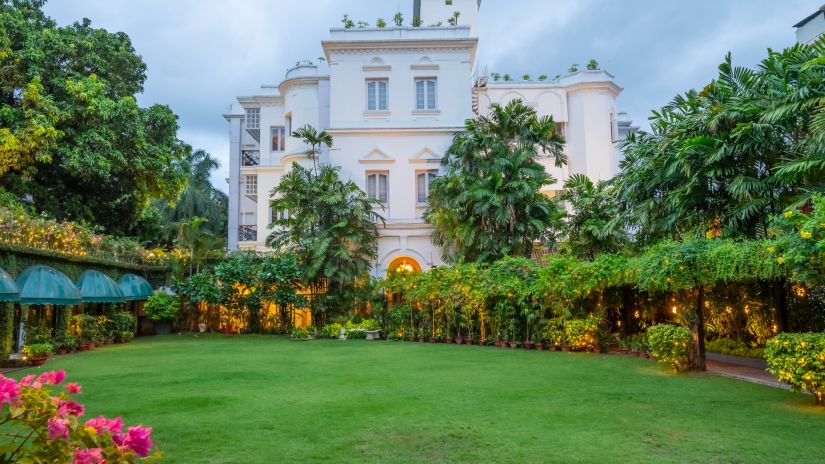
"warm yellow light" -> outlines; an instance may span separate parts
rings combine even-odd
[[[672,307],[672,312],[673,314],[677,314],[677,307],[675,306]]]

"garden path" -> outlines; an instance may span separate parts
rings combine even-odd
[[[785,389],[791,388],[788,384],[778,381],[774,376],[761,369],[716,361],[708,360],[707,365],[708,372],[749,382],[759,384]]]

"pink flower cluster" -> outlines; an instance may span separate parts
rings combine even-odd
[[[118,417],[111,419],[101,416],[87,420],[81,428],[77,421],[85,412],[84,406],[73,400],[64,392],[56,396],[49,396],[47,390],[43,390],[45,403],[57,406],[53,417],[49,418],[46,423],[46,434],[49,441],[60,440],[73,443],[71,434],[76,430],[84,430],[94,436],[108,438],[112,441],[107,445],[105,441],[95,441],[99,445],[105,448],[73,448],[73,464],[107,464],[106,453],[114,453],[122,456],[131,453],[141,457],[147,457],[153,445],[151,438],[152,429],[140,426],[129,427],[124,431],[124,424],[122,418]],[[10,410],[6,410],[5,405],[12,407],[25,406],[22,396],[27,389],[38,390],[48,385],[60,385],[65,379],[66,375],[63,370],[45,372],[39,376],[27,375],[18,382],[0,374],[0,420],[4,414],[10,419],[15,419],[21,416],[11,416]],[[75,383],[68,383],[65,387],[66,392],[73,395],[80,393],[81,387]]]

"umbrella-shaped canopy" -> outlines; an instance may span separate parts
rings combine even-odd
[[[19,289],[13,278],[4,270],[0,267],[0,301],[17,301],[19,298]]]
[[[80,276],[77,282],[77,286],[80,291],[82,302],[101,303],[107,303],[120,302],[125,300],[123,292],[118,284],[107,275],[95,270],[86,270]]]
[[[32,305],[49,304],[56,305],[73,305],[81,302],[79,291],[72,281],[62,273],[50,267],[42,265],[35,265],[24,270],[18,277],[16,282],[20,292],[20,304]]]
[[[145,300],[154,293],[153,292],[151,285],[143,278],[133,274],[125,274],[117,281],[124,296],[126,301],[137,300]]]

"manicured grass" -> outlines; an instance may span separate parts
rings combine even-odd
[[[635,463],[654,462],[739,463],[764,462],[822,462],[825,439],[825,410],[815,408],[808,396],[706,374],[673,374],[649,361],[620,356],[517,351],[483,347],[423,344],[402,342],[332,341],[292,342],[279,337],[171,335],[100,348],[92,352],[52,358],[42,369],[66,369],[70,379],[83,384],[87,415],[122,415],[127,422],[153,426],[156,444],[166,455],[165,463],[347,462],[600,462]]]

